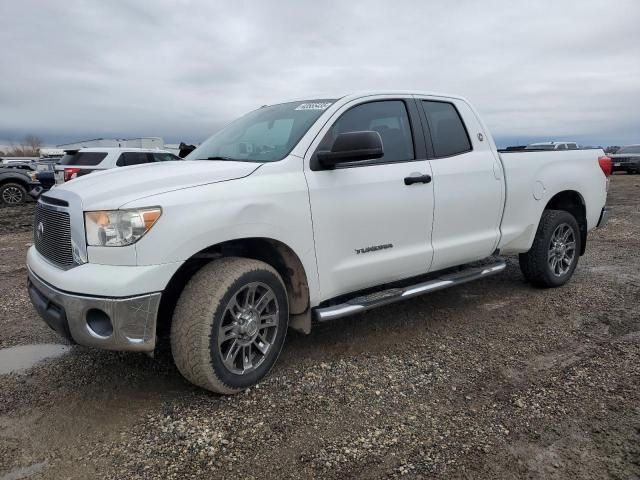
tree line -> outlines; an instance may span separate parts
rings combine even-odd
[[[43,145],[43,141],[41,137],[33,134],[27,134],[19,144],[11,145],[7,151],[0,150],[0,156],[11,157],[36,157],[40,156],[40,150]]]

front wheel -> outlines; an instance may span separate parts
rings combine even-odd
[[[532,285],[545,288],[557,287],[565,284],[572,276],[577,265],[581,246],[581,240],[579,228],[576,219],[569,212],[557,210],[544,210],[531,250],[526,253],[520,254],[519,261],[521,270],[525,277]]]
[[[187,284],[176,305],[171,328],[171,348],[175,363],[182,374],[191,382],[205,389],[224,394],[233,394],[256,384],[267,375],[275,363],[283,346],[288,325],[288,302],[285,287],[278,273],[266,263],[244,258],[228,257],[211,262],[198,271]]]
[[[20,184],[11,182],[12,183],[6,183],[0,187],[0,203],[10,206],[20,205],[26,202],[27,196],[27,192],[25,188]]]

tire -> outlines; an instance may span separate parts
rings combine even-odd
[[[524,277],[534,286],[544,288],[552,288],[564,285],[572,276],[577,265],[581,248],[581,239],[579,227],[575,217],[566,211],[556,210],[544,210],[531,249],[526,253],[519,255],[519,264]],[[567,241],[555,242],[561,238],[557,236],[558,232],[562,238],[568,230]],[[570,257],[570,262],[566,261]]]
[[[27,192],[25,188],[21,184],[13,182],[9,182],[0,186],[0,204],[7,206],[14,206],[24,204],[27,198]]]
[[[267,375],[277,360],[285,340],[288,324],[288,301],[285,286],[279,274],[266,263],[245,258],[229,257],[211,262],[198,271],[186,285],[176,305],[171,327],[171,350],[176,365],[184,377],[192,383],[205,389],[222,394],[233,394],[255,385]],[[256,308],[244,308],[253,304]]]

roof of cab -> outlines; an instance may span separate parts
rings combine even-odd
[[[348,101],[371,96],[398,96],[417,95],[455,99],[464,101],[465,103],[469,103],[463,96],[439,92],[412,90],[365,90],[363,91],[356,91],[351,93],[339,95],[333,94],[322,94],[303,97],[297,97],[292,99],[280,101],[264,106],[286,103],[300,102],[327,99],[332,99],[336,101],[348,102]]]

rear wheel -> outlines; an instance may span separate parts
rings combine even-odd
[[[25,202],[27,197],[27,191],[21,184],[17,183],[9,182],[11,183],[6,183],[0,186],[0,201],[2,204],[10,206],[19,205]]]
[[[545,288],[556,287],[563,285],[570,279],[577,265],[581,246],[581,240],[579,228],[576,219],[569,212],[557,210],[544,210],[531,250],[519,256],[520,267],[525,277],[532,285]]]
[[[284,342],[288,325],[288,307],[285,287],[278,273],[268,264],[255,260],[240,258],[224,258],[210,263],[197,272],[186,286],[176,306],[171,329],[171,347],[175,363],[182,374],[191,382],[203,388],[222,394],[233,394],[256,384],[266,376],[276,362]]]

